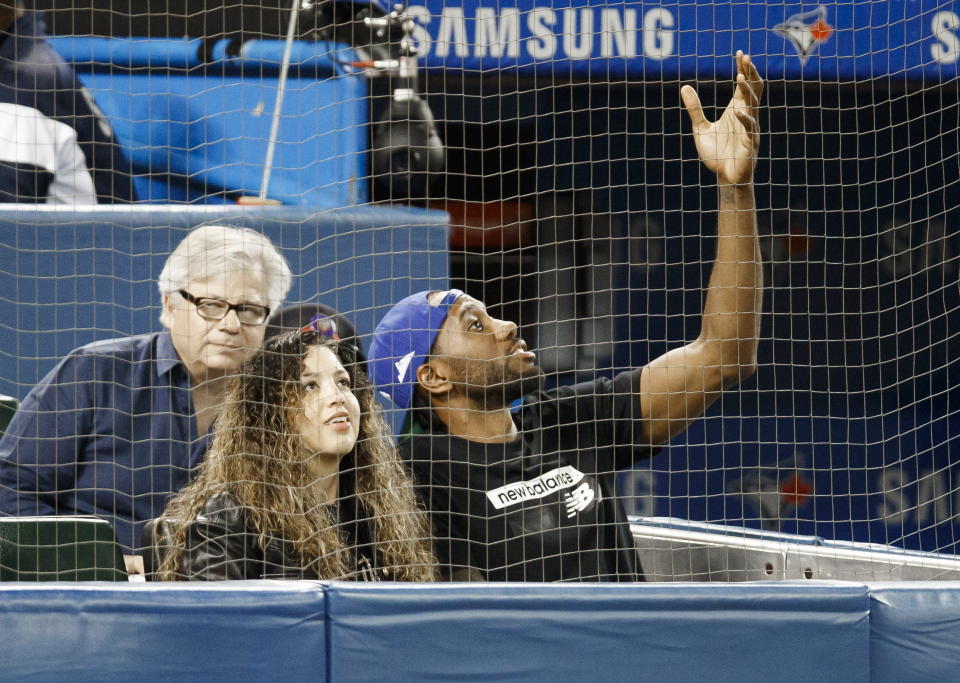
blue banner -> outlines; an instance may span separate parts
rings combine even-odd
[[[738,48],[752,55],[766,79],[845,80],[875,78],[901,78],[940,81],[957,77],[960,60],[960,3],[955,0],[894,0],[867,2],[773,3],[763,0],[743,0],[739,2],[682,0],[662,4],[592,0],[485,2],[481,0],[431,0],[409,6],[424,67],[487,72],[507,69],[529,74],[601,78],[629,77],[642,79],[729,78],[734,73],[732,56]]]
[[[960,417],[939,406],[931,410],[917,405],[888,415],[859,418],[815,417],[707,417],[694,423],[690,429],[667,446],[662,455],[622,475],[621,492],[625,495],[629,513],[644,516],[664,516],[719,522],[831,539],[888,544],[918,550],[957,553],[960,527],[956,512],[960,506],[960,469],[956,465]]]

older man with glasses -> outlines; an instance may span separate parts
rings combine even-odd
[[[93,514],[112,523],[120,543],[128,552],[138,549],[142,524],[162,513],[168,497],[180,489],[205,452],[208,432],[220,409],[228,379],[261,345],[269,312],[281,304],[291,284],[291,272],[285,260],[267,238],[256,231],[225,226],[203,226],[191,232],[169,256],[159,278],[164,332],[91,343],[70,353],[29,393],[0,441],[0,514],[15,516]]]

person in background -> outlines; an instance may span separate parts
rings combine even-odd
[[[312,323],[321,334],[336,341],[342,341],[357,348],[357,358],[363,366],[365,362],[365,356],[362,351],[360,339],[353,324],[342,314],[331,307],[321,303],[305,303],[301,304],[290,304],[272,313],[266,327],[265,338],[269,339],[275,336],[299,330]]]
[[[616,493],[616,472],[656,453],[660,445],[682,431],[725,391],[751,375],[756,367],[762,293],[762,269],[757,237],[753,176],[760,138],[757,110],[764,85],[749,57],[738,52],[735,94],[717,122],[706,121],[695,89],[686,85],[680,92],[693,124],[694,138],[702,163],[718,176],[719,203],[717,251],[704,306],[701,331],[695,340],[635,369],[610,377],[542,392],[541,371],[514,323],[492,318],[483,303],[457,290],[417,293],[396,304],[377,326],[369,352],[368,367],[376,384],[408,417],[408,428],[399,445],[430,512],[442,571],[453,579],[535,581],[635,581],[643,577],[623,506]],[[516,412],[510,404],[522,401]]]
[[[356,360],[355,346],[332,341],[312,324],[303,330],[270,339],[231,383],[211,447],[194,480],[173,499],[161,519],[166,550],[159,569],[160,578],[198,580],[285,578],[429,581],[436,577],[426,514],[416,505],[412,482],[401,465],[372,388]]]
[[[110,125],[74,72],[46,41],[44,21],[39,14],[25,9],[16,1],[0,0],[0,203],[43,203],[73,205],[132,202],[136,200],[131,167],[114,138]]]
[[[187,483],[191,469],[201,462],[207,443],[206,436],[221,407],[228,379],[261,346],[268,313],[281,304],[291,284],[291,272],[284,258],[264,235],[253,230],[211,224],[191,231],[170,254],[159,277],[162,332],[95,342],[71,352],[29,392],[0,440],[0,514],[11,516],[91,514],[111,522],[125,551],[137,550],[143,524],[162,512],[170,495]]]

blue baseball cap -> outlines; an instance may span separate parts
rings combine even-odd
[[[405,298],[393,306],[380,322],[375,331],[371,342],[367,367],[372,381],[379,391],[391,399],[397,407],[405,411],[410,408],[418,369],[425,361],[451,306],[464,293],[458,289],[449,289],[437,305],[429,304],[427,291],[419,292]]]

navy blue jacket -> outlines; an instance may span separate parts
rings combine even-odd
[[[199,435],[193,411],[188,373],[176,353],[168,332],[91,343],[66,356],[26,397],[0,441],[0,515],[94,514],[112,523],[121,545],[128,551],[138,548],[143,523],[162,514],[168,498],[187,482],[192,468],[200,462],[208,445],[206,435]]]

